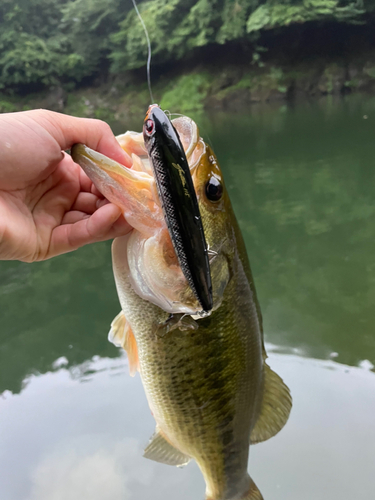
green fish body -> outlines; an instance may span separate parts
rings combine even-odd
[[[187,153],[201,214],[205,236],[210,250],[210,261],[214,303],[213,312],[207,317],[201,318],[194,314],[195,297],[189,294],[185,279],[179,269],[168,234],[161,224],[156,236],[148,236],[135,228],[132,233],[114,241],[112,251],[114,274],[122,311],[113,322],[109,336],[111,341],[125,348],[128,354],[131,373],[139,371],[151,410],[156,422],[156,431],[145,451],[145,457],[168,465],[181,466],[195,459],[206,481],[206,500],[261,500],[262,495],[247,472],[249,445],[271,438],[286,424],[291,408],[291,397],[288,389],[279,376],[267,366],[263,339],[262,320],[245,247],[224,183],[216,157],[200,137],[194,122],[184,117],[173,121]],[[136,151],[143,162],[141,138],[120,136],[119,141],[128,152]],[[76,158],[89,175],[94,163],[98,165],[97,158],[81,150],[76,153]],[[161,298],[150,299],[151,281]],[[97,187],[111,200],[103,185],[97,180]],[[127,201],[120,201],[116,201],[126,211]],[[171,279],[175,274],[178,285]]]

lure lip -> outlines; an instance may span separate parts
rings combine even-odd
[[[209,314],[213,307],[212,285],[208,249],[196,194],[185,152],[181,143],[178,133],[169,119],[156,103],[149,107],[145,117],[143,129],[144,139],[152,167],[166,223],[181,269],[202,308],[201,317]]]

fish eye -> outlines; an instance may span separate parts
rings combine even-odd
[[[217,177],[213,176],[209,179],[209,180],[206,185],[206,195],[209,200],[215,202],[219,201],[221,199],[223,192],[223,186],[219,179]]]
[[[153,120],[149,119],[145,121],[145,128],[147,133],[150,134],[153,132],[154,128],[154,124]]]

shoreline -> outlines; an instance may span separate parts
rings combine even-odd
[[[297,63],[287,62],[281,64],[275,60],[261,60],[256,64],[241,60],[231,64],[228,60],[228,53],[223,60],[223,64],[219,65],[215,59],[207,60],[207,54],[196,64],[191,65],[186,70],[186,61],[181,61],[177,64],[154,68],[152,84],[155,99],[163,109],[185,114],[218,110],[240,110],[247,109],[253,105],[270,103],[293,104],[303,100],[314,100],[324,96],[342,97],[346,95],[359,93],[371,96],[375,95],[375,50],[359,57],[354,56],[343,60],[318,58]],[[36,93],[21,96],[0,94],[0,112],[10,112],[38,108],[44,108],[77,116],[96,118],[106,121],[117,121],[132,120],[147,108],[150,102],[146,76],[144,69],[127,72],[119,76],[108,76],[106,81],[69,91],[60,86]]]

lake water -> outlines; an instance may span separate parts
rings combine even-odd
[[[265,333],[270,365],[290,386],[294,403],[289,423],[275,438],[251,448],[249,470],[266,500],[362,500],[374,497],[375,401],[375,99],[354,96],[343,100],[326,99],[291,107],[255,106],[240,113],[218,113],[196,117],[203,137],[209,139],[219,159],[246,242],[264,318]],[[0,262],[0,500],[204,500],[204,482],[195,463],[178,470],[142,458],[142,452],[155,427],[139,377],[129,377],[126,355],[106,341],[109,324],[120,309],[111,272],[110,243],[98,244],[43,263],[31,264]],[[117,132],[141,127],[143,111],[138,123],[113,125]]]

